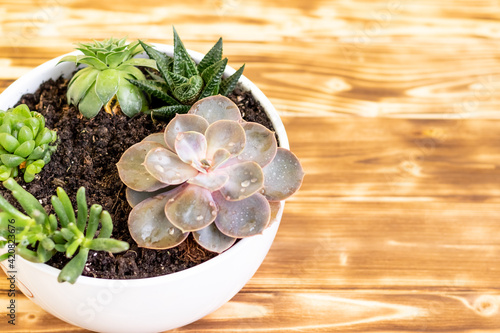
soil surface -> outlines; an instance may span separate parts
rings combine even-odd
[[[17,104],[27,104],[30,109],[38,111],[45,116],[47,127],[57,130],[60,139],[57,151],[53,154],[51,162],[47,165],[33,182],[25,184],[21,176],[16,180],[39,200],[47,211],[52,211],[50,200],[59,185],[64,188],[76,207],[75,196],[79,187],[85,186],[88,204],[99,204],[112,215],[114,226],[112,237],[130,243],[130,249],[123,253],[117,254],[91,251],[83,275],[93,277],[113,279],[146,278],[177,272],[209,260],[217,255],[204,249],[195,242],[192,236],[175,248],[164,250],[140,249],[129,234],[127,220],[131,209],[125,198],[125,188],[118,175],[116,164],[126,149],[151,134],[162,131],[167,124],[163,122],[152,123],[149,115],[142,114],[131,119],[122,115],[112,116],[103,111],[90,121],[82,117],[74,106],[68,106],[66,96],[68,80],[61,77],[55,81],[51,80],[43,83],[35,93],[24,95]],[[258,122],[273,130],[272,125],[260,105],[249,92],[244,92],[237,88],[230,97],[239,107],[245,120]],[[62,253],[58,253],[47,264],[61,269],[69,260]],[[0,189],[1,194],[10,202],[14,202],[9,192],[4,189]]]

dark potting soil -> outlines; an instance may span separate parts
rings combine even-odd
[[[57,151],[53,155],[50,163],[44,167],[38,178],[27,184],[20,177],[16,180],[40,201],[47,211],[51,211],[50,199],[58,186],[64,187],[76,208],[75,196],[79,187],[85,186],[89,206],[94,203],[102,205],[105,210],[109,211],[113,219],[114,228],[112,237],[130,243],[130,249],[123,253],[115,254],[91,251],[83,275],[93,277],[113,279],[146,278],[177,272],[209,260],[217,255],[204,249],[195,242],[192,236],[175,248],[164,250],[156,250],[139,248],[128,232],[127,220],[131,209],[125,197],[125,188],[118,175],[116,164],[126,149],[151,134],[162,131],[167,124],[163,122],[152,123],[149,115],[142,114],[131,119],[122,115],[112,116],[102,111],[94,118],[90,120],[83,118],[74,106],[68,106],[66,96],[68,80],[61,77],[57,81],[51,80],[43,83],[35,93],[23,95],[17,104],[27,104],[30,109],[38,111],[45,116],[47,126],[52,129],[56,129],[60,140]],[[272,125],[262,108],[249,92],[245,92],[237,88],[229,97],[240,107],[244,120],[258,122],[273,130]],[[62,253],[58,253],[47,264],[61,269],[69,260]],[[0,189],[1,194],[11,202],[15,202],[9,192],[4,189]]]

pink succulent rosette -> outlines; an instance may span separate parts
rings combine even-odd
[[[127,198],[133,209],[130,214],[128,224],[132,236],[139,246],[157,249],[171,248],[183,242],[191,232],[198,243],[208,250],[220,253],[232,246],[237,239],[260,234],[271,224],[280,207],[280,202],[295,193],[301,185],[304,174],[298,158],[287,149],[278,147],[274,133],[260,124],[243,121],[238,107],[229,99],[219,95],[203,99],[194,104],[188,114],[178,114],[167,126],[164,133],[153,134],[128,149],[117,164],[120,177],[127,187]]]

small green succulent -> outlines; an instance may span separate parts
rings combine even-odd
[[[0,111],[0,181],[4,181],[10,177],[17,177],[20,169],[24,174],[24,182],[31,182],[44,166],[50,162],[51,156],[57,148],[55,143],[57,139],[57,135],[55,130],[49,130],[45,125],[45,118],[39,113],[31,110],[23,104],[7,111]]]
[[[0,256],[0,261],[7,260],[12,260],[14,253],[32,262],[46,262],[57,252],[64,252],[68,258],[72,258],[61,271],[58,277],[58,282],[65,282],[74,283],[83,271],[90,250],[101,251],[108,251],[114,253],[126,251],[129,247],[128,243],[110,238],[113,226],[110,214],[99,205],[92,205],[89,214],[84,187],[78,190],[76,197],[78,211],[76,215],[68,195],[62,188],[57,188],[57,196],[53,196],[51,200],[56,215],[47,213],[38,200],[19,185],[11,177],[2,183],[12,194],[28,215],[23,214],[0,195],[0,238],[6,239],[0,242],[0,248],[7,245],[8,252]],[[97,237],[94,237],[100,223],[101,228]],[[74,255],[78,249],[78,253]]]
[[[81,114],[87,118],[94,118],[104,105],[107,113],[114,114],[111,108],[112,103],[117,99],[121,110],[125,115],[131,117],[147,108],[147,101],[142,92],[128,81],[128,79],[145,80],[145,75],[135,66],[142,66],[157,69],[155,60],[132,57],[144,51],[137,41],[127,45],[126,38],[117,40],[112,38],[101,42],[97,41],[90,43],[79,43],[77,50],[81,51],[83,55],[73,55],[62,58],[60,62],[72,62],[89,66],[79,70],[70,81],[67,95],[68,103],[77,105]]]
[[[223,45],[222,37],[204,57],[199,64],[195,63],[189,55],[174,27],[174,51],[173,58],[166,55],[141,41],[139,41],[150,58],[155,59],[160,75],[151,72],[152,80],[130,79],[130,82],[149,94],[164,102],[166,106],[151,110],[153,115],[162,118],[170,118],[177,113],[186,113],[196,101],[211,96],[220,94],[226,96],[232,92],[243,72],[245,64],[229,77],[223,80],[223,74],[227,66],[228,58],[222,58]]]

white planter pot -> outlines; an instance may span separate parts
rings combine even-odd
[[[233,297],[251,278],[263,261],[275,237],[284,207],[283,203],[276,222],[261,235],[242,240],[227,251],[204,263],[183,271],[164,276],[143,279],[125,280],[114,280],[80,277],[74,285],[56,282],[59,270],[45,264],[33,264],[16,255],[16,281],[19,288],[25,295],[48,312],[67,322],[93,331],[104,332],[158,332],[176,328],[188,324],[201,318],[214,311]],[[65,63],[55,66],[62,56],[47,62],[31,71],[16,81],[0,95],[0,109],[6,110],[14,105],[24,93],[34,93],[41,83],[50,79],[56,79],[62,74],[68,78],[75,69],[74,64]],[[240,81],[245,89],[250,90],[266,111],[273,124],[278,136],[281,147],[289,148],[286,132],[277,112],[263,93],[247,78],[242,77]],[[154,44],[158,49],[172,55],[173,47],[160,44]],[[191,56],[198,62],[202,59],[202,54],[190,51]],[[228,67],[225,74],[229,75],[234,73],[234,69]],[[7,262],[2,262],[0,266],[7,272]]]

